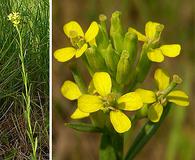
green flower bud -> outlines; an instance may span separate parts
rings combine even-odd
[[[111,22],[110,35],[112,39],[113,43],[114,46],[117,51],[117,52],[121,53],[122,52],[123,44],[123,32],[124,34],[121,22],[121,12],[117,11],[113,13],[111,18]]]
[[[100,21],[99,30],[98,36],[96,37],[96,41],[98,48],[105,48],[107,47],[109,43],[109,39],[107,31],[106,20],[107,22],[107,17],[104,15],[100,15],[99,18]]]
[[[129,80],[130,68],[129,57],[129,53],[125,50],[124,49],[121,55],[120,59],[117,66],[117,70],[116,79],[117,83],[125,85],[126,84],[128,84]]]
[[[93,47],[87,49],[85,53],[88,63],[90,67],[91,68],[92,68],[94,72],[101,71],[106,71],[106,65],[104,60],[101,54],[98,52],[96,47],[95,46],[91,46]]]
[[[129,59],[130,65],[131,67],[134,63],[136,59],[137,51],[137,47],[138,39],[136,34],[134,33],[127,32],[125,35],[124,41],[123,44],[123,50],[126,50],[129,54]]]
[[[104,56],[106,64],[108,68],[111,72],[115,74],[116,72],[117,66],[119,59],[119,54],[118,56],[112,46],[112,44],[109,44],[109,45],[105,51],[104,50],[105,54],[105,58]]]

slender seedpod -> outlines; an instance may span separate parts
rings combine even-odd
[[[118,56],[112,46],[112,44],[109,44],[109,45],[105,51],[105,58],[104,56],[106,64],[108,68],[111,72],[115,74],[116,72],[117,66],[119,59],[119,54]]]
[[[126,84],[129,82],[129,76],[130,72],[129,74],[130,68],[129,57],[129,53],[125,50],[123,50],[122,55],[121,53],[120,59],[117,66],[117,70],[116,79],[117,83],[125,85]]]
[[[104,60],[101,54],[98,52],[96,47],[95,46],[91,46],[93,47],[88,48],[85,53],[86,55],[87,60],[90,67],[91,69],[92,67],[94,72],[101,71],[106,71],[106,65]]]
[[[123,44],[123,38],[124,40],[123,35],[124,33],[121,21],[121,12],[117,11],[113,13],[111,19],[111,23],[110,34],[114,47],[115,48],[117,52],[121,53],[122,52]]]
[[[137,47],[138,39],[136,34],[134,33],[127,32],[125,35],[124,41],[123,44],[123,50],[126,50],[129,54],[129,59],[130,65],[131,67],[134,63],[136,59],[137,53]]]

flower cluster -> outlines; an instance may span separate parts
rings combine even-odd
[[[8,20],[10,20],[13,24],[15,28],[20,22],[21,20],[21,17],[19,12],[13,12],[8,15]]]
[[[125,34],[121,21],[121,13],[117,11],[112,14],[110,31],[108,34],[107,20],[106,16],[100,14],[100,24],[93,21],[85,34],[77,22],[72,21],[64,25],[64,32],[70,40],[72,47],[67,47],[54,51],[54,57],[60,62],[64,62],[68,61],[74,57],[78,58],[81,57],[92,79],[87,90],[83,91],[80,86],[80,81],[74,80],[77,82],[65,81],[61,89],[63,96],[70,100],[77,100],[77,108],[71,116],[74,119],[78,119],[88,117],[98,113],[102,116],[103,123],[103,127],[114,128],[116,132],[121,133],[128,131],[131,128],[132,116],[129,115],[137,115],[139,111],[144,110],[144,117],[148,117],[149,120],[153,122],[158,122],[163,112],[163,108],[167,106],[167,103],[174,103],[180,106],[188,106],[189,104],[188,96],[185,92],[178,90],[174,90],[177,84],[181,84],[182,79],[175,74],[171,80],[170,77],[166,72],[161,69],[156,69],[154,76],[158,89],[154,91],[138,88],[136,86],[143,82],[149,72],[152,62],[160,62],[164,61],[164,56],[171,57],[179,56],[181,48],[179,44],[159,45],[160,36],[164,28],[162,24],[150,21],[146,23],[145,30],[145,35],[130,27]],[[138,54],[138,42],[140,41],[144,42],[140,54]],[[134,111],[129,114],[124,114],[129,111]],[[80,74],[78,77],[81,79]]]

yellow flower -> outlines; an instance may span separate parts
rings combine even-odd
[[[146,35],[141,34],[141,33],[136,30],[132,28],[128,28],[129,32],[133,32],[133,33],[137,34],[138,38],[138,40],[146,42],[150,44],[150,43],[154,43],[159,41],[161,33],[164,27],[162,24],[150,21],[146,23],[145,29],[145,33]],[[158,48],[154,49],[151,49],[147,54],[148,57],[151,61],[156,62],[160,62],[164,61],[164,56],[171,57],[175,57],[179,55],[180,54],[181,46],[178,44],[171,44],[167,45],[163,45]]]
[[[21,17],[19,12],[13,12],[8,15],[8,20],[10,20],[13,24],[15,28],[19,23],[20,23]]]
[[[163,25],[159,23],[149,21],[149,22],[146,23],[145,28],[145,35],[144,35],[138,31],[133,28],[130,27],[128,30],[130,32],[132,32],[136,34],[138,38],[139,41],[143,41],[145,42],[152,43],[156,42],[160,39],[160,35],[163,29],[164,29],[164,25]]]
[[[114,128],[118,133],[122,133],[127,131],[129,130],[131,126],[131,122],[127,116],[122,112],[122,110],[133,111],[140,109],[143,105],[141,97],[137,93],[133,92],[128,93],[119,97],[115,94],[116,93],[111,92],[112,88],[112,84],[110,75],[108,73],[104,72],[96,72],[94,75],[92,80],[95,91],[95,95],[85,94],[81,95],[78,99],[78,107],[82,112],[89,113],[95,112],[99,110],[103,110],[105,112],[109,112],[110,116],[110,120]]]
[[[152,50],[148,52],[147,55],[150,60],[154,62],[160,62],[164,61],[164,56],[171,57],[175,57],[179,55],[180,54],[181,46],[178,44],[171,44],[167,45],[163,45],[159,47],[161,48],[151,49]]]
[[[77,58],[79,58],[87,49],[89,44],[90,45],[95,45],[95,39],[99,31],[99,28],[98,24],[95,22],[96,21],[92,22],[87,31],[84,35],[84,33],[81,27],[77,22],[73,21],[69,22],[70,23],[65,24],[63,28],[64,32],[70,40],[72,44],[73,47],[67,47],[59,49],[54,52],[54,57],[60,62],[65,62],[69,60],[75,56]]]
[[[152,91],[143,89],[137,89],[135,92],[139,94],[141,97],[143,101],[143,103],[148,104],[153,104],[149,107],[148,112],[148,118],[153,122],[157,122],[159,121],[163,111],[163,105],[166,104],[167,101],[170,102],[174,103],[179,106],[184,106],[184,107],[189,105],[189,99],[186,93],[182,91],[178,90],[174,90],[169,93],[166,97],[163,97],[163,99],[159,99],[159,98],[163,93],[164,90],[169,86],[170,82],[170,78],[168,74],[161,69],[157,69],[155,72],[154,77],[158,87],[158,91],[156,93]]]
[[[82,94],[79,88],[74,82],[70,81],[65,81],[61,88],[61,92],[63,96],[70,100],[75,100],[79,98]],[[89,115],[89,113],[86,113],[81,111],[77,108],[71,116],[72,119],[82,119],[80,118],[88,117]]]

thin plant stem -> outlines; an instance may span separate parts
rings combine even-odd
[[[126,155],[125,160],[133,160],[135,156],[139,153],[144,146],[152,137],[156,132],[161,125],[164,120],[169,112],[171,108],[171,103],[168,103],[164,110],[161,118],[159,122],[158,123],[154,123],[149,121],[145,124],[137,136],[132,145],[132,147],[130,147]]]
[[[36,156],[37,144],[37,137],[35,138],[33,137],[33,133],[31,121],[31,102],[30,89],[30,85],[28,81],[28,75],[26,70],[25,63],[24,61],[25,57],[23,50],[23,46],[21,34],[18,28],[18,26],[16,26],[16,28],[19,38],[19,43],[20,51],[19,56],[21,63],[21,67],[22,71],[21,72],[25,90],[22,94],[24,100],[25,106],[25,117],[27,124],[27,134],[29,138],[31,144],[32,150],[32,155],[31,159],[33,160],[37,160]]]

